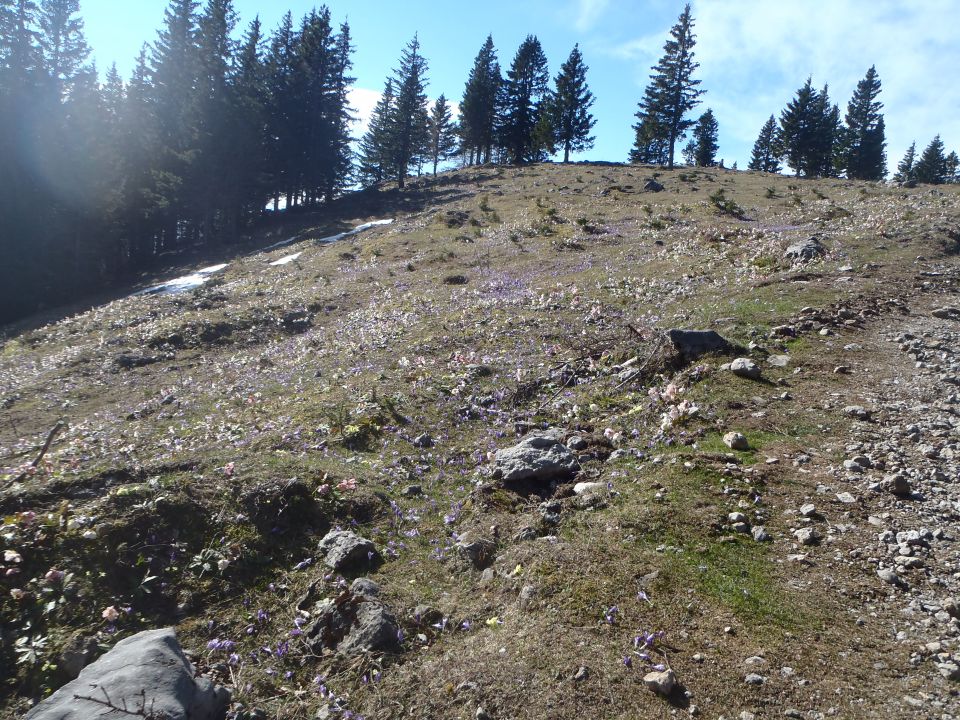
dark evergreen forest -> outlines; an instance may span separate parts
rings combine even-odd
[[[354,114],[349,104],[353,47],[349,26],[323,6],[296,20],[289,12],[276,29],[264,29],[257,18],[242,27],[230,0],[170,0],[154,42],[144,45],[130,78],[123,79],[113,66],[103,73],[91,62],[78,0],[0,0],[0,324],[134,279],[174,259],[240,244],[253,226],[275,212],[292,213],[319,208],[350,189],[391,181],[402,187],[407,177],[435,171],[441,164],[529,163],[591,149],[594,123],[586,62],[576,45],[551,83],[547,59],[536,36],[528,35],[503,73],[492,38],[485,39],[467,76],[456,121],[445,94],[431,104],[427,98],[429,68],[416,36],[405,45],[363,138],[352,137]],[[844,119],[824,88],[817,92],[809,79],[775,122],[774,116],[762,127],[749,168],[778,173],[783,161],[798,175],[882,180],[887,173],[879,76],[872,67],[849,103]],[[693,131],[683,154],[689,164],[712,165],[717,159],[719,124],[710,109],[696,121],[689,116],[704,93],[696,77],[694,21],[687,6],[672,30],[640,104],[631,161],[673,166],[678,143]],[[955,181],[957,153],[946,154],[938,136],[916,160],[912,148],[894,178],[905,183]]]

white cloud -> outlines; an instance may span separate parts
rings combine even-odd
[[[829,83],[831,100],[843,111],[856,85],[871,65],[875,65],[882,81],[881,100],[885,105],[889,160],[891,169],[914,137],[921,147],[940,132],[948,149],[960,147],[960,120],[955,109],[960,106],[960,88],[942,75],[942,69],[960,67],[960,47],[954,42],[955,29],[960,23],[960,5],[949,0],[907,4],[890,0],[813,0],[771,3],[760,0],[725,0],[721,3],[699,0],[693,9],[698,37],[696,51],[704,87],[711,91],[703,100],[713,107],[720,123],[722,145],[725,137],[731,144],[748,143],[747,150],[735,152],[743,162],[766,117],[781,110],[810,74],[817,88]]]
[[[960,150],[960,86],[950,74],[960,67],[960,46],[954,38],[960,23],[960,4],[953,0],[926,0],[922,3],[906,3],[896,0],[693,0],[698,76],[707,92],[697,113],[711,106],[719,120],[721,152],[729,164],[735,159],[744,165],[762,124],[773,112],[776,116],[810,75],[817,89],[829,83],[830,98],[844,112],[855,85],[874,64],[881,78],[890,168],[894,167],[911,141],[916,140],[919,150],[939,132],[948,150]],[[672,20],[657,29],[646,27],[643,34],[608,47],[605,53],[630,63],[638,85],[645,86],[650,68],[660,56]]]
[[[574,23],[577,30],[581,32],[585,32],[593,28],[609,5],[609,0],[576,0],[575,6],[576,16]]]

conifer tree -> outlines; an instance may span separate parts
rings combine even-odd
[[[396,94],[388,135],[388,151],[392,173],[401,189],[405,184],[405,180],[411,168],[418,167],[426,153],[429,139],[427,98],[425,93],[427,64],[420,52],[419,40],[416,34],[402,52],[399,66],[394,72],[394,82]]]
[[[545,110],[544,101],[548,96],[548,65],[539,40],[534,35],[528,35],[519,47],[509,69],[503,86],[501,114],[499,131],[502,145],[510,162],[518,165],[543,159],[541,149],[534,146],[534,131],[541,119],[541,112]],[[538,144],[542,146],[544,139],[542,125]]]
[[[576,44],[555,79],[555,87],[551,108],[551,112],[557,143],[563,150],[563,162],[568,164],[571,151],[580,152],[592,148],[595,138],[589,135],[596,122],[589,110],[594,102],[594,96],[587,86],[586,79],[587,67]]]
[[[83,35],[83,23],[79,15],[79,0],[41,0],[38,17],[40,29],[39,44],[47,75],[53,83],[55,91],[58,96],[67,90],[69,84],[77,75],[90,54],[90,50]]]
[[[955,183],[960,182],[960,158],[955,151],[951,151],[945,160],[946,179],[945,182],[950,183]]]
[[[812,79],[808,78],[804,85],[798,90],[794,98],[781,113],[779,131],[780,145],[783,157],[799,178],[801,175],[809,177],[817,175],[821,168],[822,153],[818,147],[822,144],[818,135],[823,129],[823,103],[819,95],[812,85]]]
[[[859,81],[856,89],[847,107],[843,137],[843,157],[842,168],[849,179],[882,180],[886,174],[885,136],[884,119],[880,111],[884,105],[876,100],[881,90],[880,80],[875,68],[871,65],[863,80]]]
[[[636,136],[631,162],[664,162],[671,169],[674,164],[676,144],[693,124],[686,116],[700,102],[699,97],[705,92],[697,87],[701,81],[692,77],[699,65],[694,59],[693,49],[696,37],[693,33],[693,21],[689,2],[670,32],[670,37],[664,45],[664,53],[657,65],[652,68],[653,72],[637,113],[638,123],[634,127]]]
[[[466,84],[460,107],[460,119],[459,128],[462,149],[468,158],[470,164],[490,162],[495,142],[495,135],[498,112],[498,100],[503,80],[492,38],[488,36],[475,60]]]
[[[915,180],[920,183],[933,184],[943,184],[947,178],[947,165],[944,153],[944,146],[938,133],[924,150],[913,169]]]
[[[915,162],[916,143],[912,142],[904,156],[898,164],[896,173],[892,179],[899,184],[910,185],[916,183]]]
[[[428,159],[433,163],[433,175],[437,174],[437,165],[451,156],[456,147],[456,137],[452,121],[452,112],[446,101],[445,95],[441,94],[432,107],[429,119],[429,128],[430,134]]]
[[[392,78],[388,78],[380,98],[372,113],[368,129],[359,143],[360,157],[359,171],[361,179],[368,185],[378,184],[387,178],[390,167],[389,146],[395,110],[395,96]]]
[[[781,169],[779,158],[781,154],[778,145],[778,135],[775,117],[771,115],[762,127],[759,135],[753,147],[748,168],[756,171],[778,173]]]
[[[712,110],[708,108],[706,112],[701,115],[694,127],[692,134],[693,152],[692,156],[693,164],[703,167],[716,165],[716,155],[718,148],[718,124]]]

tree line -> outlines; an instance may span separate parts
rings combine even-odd
[[[231,0],[169,0],[156,40],[144,45],[127,80],[112,65],[101,79],[84,36],[79,0],[0,0],[0,323],[136,276],[171,258],[239,242],[250,226],[270,211],[316,208],[352,188],[392,181],[403,187],[408,176],[437,171],[442,164],[530,163],[591,149],[595,122],[585,60],[576,44],[552,79],[540,40],[527,35],[504,73],[491,36],[484,41],[467,76],[457,114],[445,93],[428,101],[429,68],[416,35],[403,49],[361,139],[351,136],[355,115],[349,103],[353,47],[348,23],[337,23],[324,5],[295,20],[289,11],[270,33],[255,19],[241,29]],[[799,176],[835,176],[879,180],[887,175],[879,76],[871,67],[848,104],[845,116],[809,78],[783,112],[765,122],[751,154],[750,169],[779,173],[785,163]],[[630,161],[673,167],[678,150],[689,165],[716,165],[719,126],[711,108],[695,119],[691,115],[705,92],[696,76],[694,20],[687,4],[670,33],[639,104]],[[913,145],[893,178],[903,183],[956,181],[958,161],[936,137],[917,159]]]

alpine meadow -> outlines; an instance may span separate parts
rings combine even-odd
[[[909,33],[932,10],[891,1],[615,3],[594,0],[466,5],[364,1],[283,11],[255,0],[0,0],[0,668],[0,719],[268,720],[760,718],[960,718],[960,169],[948,74],[954,53],[940,26]],[[152,11],[157,29],[129,66],[95,63],[130,39]],[[939,87],[917,43],[941,59]],[[878,56],[842,66],[865,46]],[[623,146],[605,158],[614,126]]]

